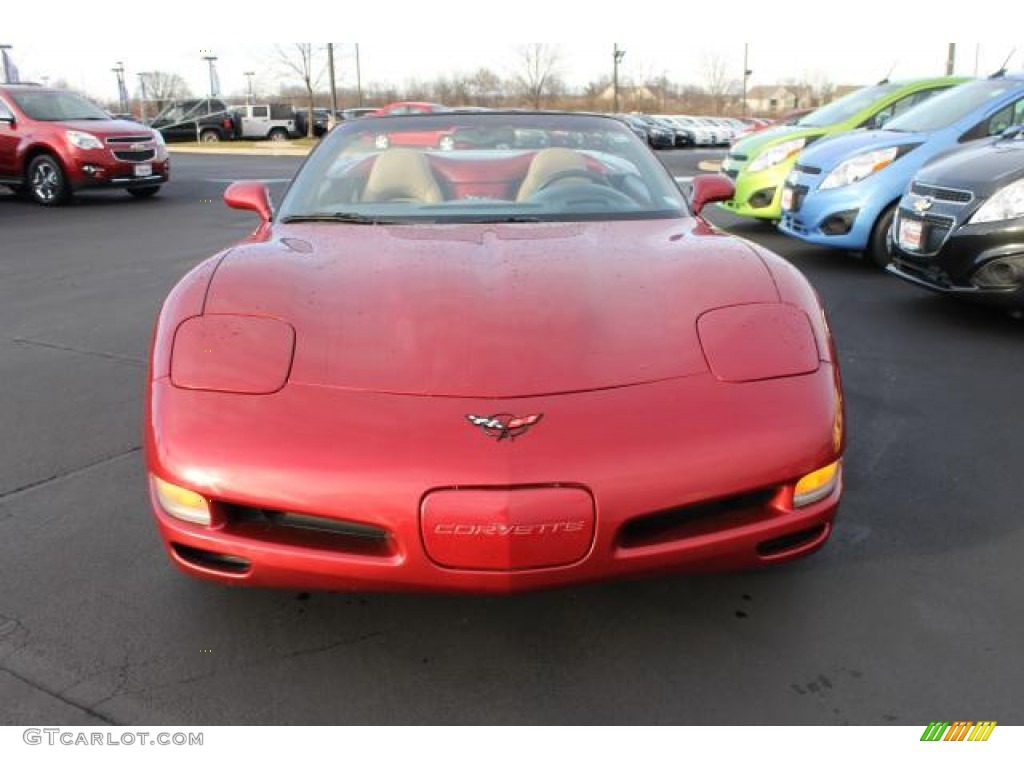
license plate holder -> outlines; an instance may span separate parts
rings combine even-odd
[[[152,164],[146,163],[134,165],[134,177],[147,177],[152,175]]]
[[[781,199],[781,209],[786,211],[791,210],[793,202],[793,188],[787,186],[783,188]]]
[[[922,222],[918,220],[912,219],[901,218],[899,223],[898,240],[900,247],[909,250],[919,251],[921,247],[923,228]]]

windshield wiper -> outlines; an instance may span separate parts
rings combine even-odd
[[[545,220],[536,216],[515,215],[499,216],[473,216],[464,218],[457,216],[452,217],[453,222],[461,223],[486,224],[497,223],[538,223]]]
[[[352,212],[339,212],[335,213],[303,214],[288,216],[282,219],[282,223],[305,222],[336,222],[368,225],[401,223],[394,220],[380,218]]]

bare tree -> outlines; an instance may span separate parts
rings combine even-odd
[[[490,69],[480,68],[469,78],[468,85],[470,96],[473,102],[479,104],[492,104],[503,96],[503,84],[500,77]]]
[[[297,75],[301,80],[306,92],[308,99],[307,137],[312,138],[314,134],[314,121],[315,91],[318,84],[323,75],[323,65],[317,66],[314,61],[316,51],[312,43],[295,43],[288,47],[276,46],[279,63],[291,74]]]
[[[531,43],[519,47],[519,69],[515,77],[516,85],[524,97],[528,99],[535,109],[540,109],[545,96],[554,92],[557,86],[561,84],[559,73],[561,62],[561,53],[559,47],[546,43]]]
[[[717,114],[721,109],[723,98],[728,94],[735,83],[735,79],[730,77],[730,69],[728,60],[720,52],[705,52],[701,58],[701,68],[705,91],[711,99],[713,111]]]
[[[827,103],[833,99],[836,90],[836,86],[825,72],[818,70],[814,70],[809,72],[804,72],[802,78],[802,84],[806,85],[810,91],[815,104],[820,106]]]
[[[432,81],[429,86],[432,99],[448,105],[466,105],[470,100],[470,94],[471,90],[469,78],[461,73],[454,73],[448,77],[441,76]]]
[[[191,92],[184,78],[178,74],[160,71],[140,73],[140,98],[146,101],[147,105],[152,104],[157,112],[163,109],[169,102],[190,97]]]
[[[820,106],[832,100],[837,86],[822,71],[809,71],[805,70],[800,77],[792,77],[784,79],[782,83],[793,94],[792,101],[787,101],[783,106],[787,109],[807,108]]]

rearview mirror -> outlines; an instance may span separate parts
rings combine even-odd
[[[260,217],[263,223],[268,223],[272,220],[273,210],[268,187],[265,183],[254,181],[239,181],[231,184],[224,192],[224,200],[228,206],[237,209],[255,211]]]
[[[695,177],[692,181],[690,204],[694,214],[700,215],[704,207],[710,203],[730,200],[734,196],[735,190],[733,182],[727,177],[715,174],[703,174]]]

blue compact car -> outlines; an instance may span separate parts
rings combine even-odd
[[[883,268],[890,262],[890,232],[896,207],[914,174],[927,162],[966,143],[999,134],[1012,125],[1024,123],[1024,73],[999,73],[985,80],[977,80],[953,88],[934,97],[889,122],[883,130],[857,131],[815,143],[802,153],[783,187],[781,232],[814,244],[866,253],[873,262]]]

